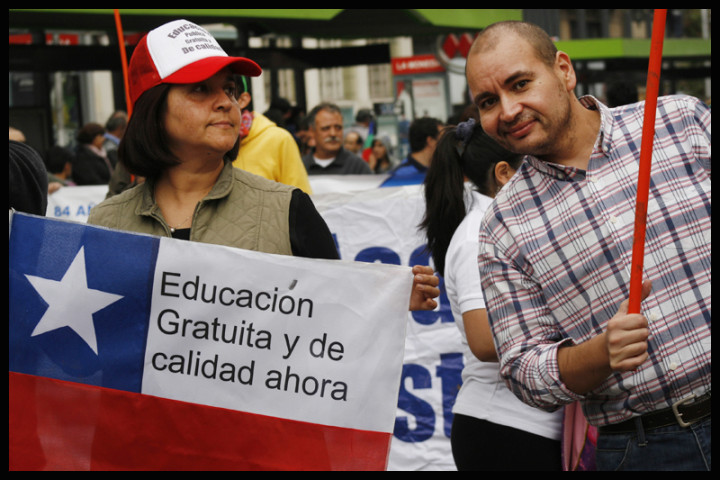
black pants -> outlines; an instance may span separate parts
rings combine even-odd
[[[515,471],[526,470],[533,471],[548,470],[561,471],[561,442],[513,428],[492,423],[469,416],[455,414],[451,434],[452,453],[457,467],[460,471],[504,470]]]

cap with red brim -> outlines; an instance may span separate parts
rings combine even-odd
[[[133,105],[144,92],[162,83],[173,84],[184,84],[201,82],[211,77],[221,70],[227,67],[235,74],[250,76],[259,76],[263,71],[256,62],[243,57],[230,57],[207,30],[191,22],[184,20],[177,20],[163,25],[149,32],[138,44],[131,59],[129,69],[129,85],[131,101]]]

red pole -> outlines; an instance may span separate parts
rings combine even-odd
[[[667,9],[654,9],[654,15],[646,92],[646,96],[639,168],[637,199],[630,282],[629,313],[640,313],[640,306],[643,280],[642,276],[646,225],[652,153],[660,74],[662,63],[662,53]]]
[[[132,105],[130,101],[128,74],[128,65],[125,46],[124,36],[119,11],[119,9],[114,9],[114,16],[121,58],[126,100],[128,119],[132,113]]]

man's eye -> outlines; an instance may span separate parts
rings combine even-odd
[[[479,107],[481,109],[487,109],[493,106],[497,101],[497,99],[491,98],[484,100],[480,102]]]

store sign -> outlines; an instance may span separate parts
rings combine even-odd
[[[417,55],[409,57],[392,58],[392,67],[393,75],[411,75],[431,73],[440,73],[445,72],[445,69],[433,54],[428,54],[424,55]]]
[[[469,33],[464,33],[458,37],[453,34],[448,35],[442,45],[442,50],[449,59],[451,59],[459,55],[463,58],[467,58],[471,46],[477,34],[471,36]]]

